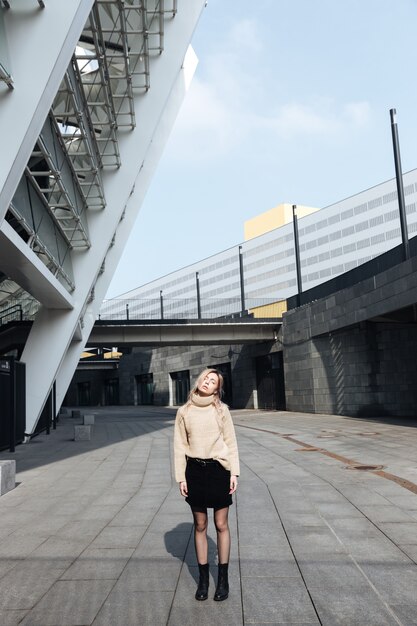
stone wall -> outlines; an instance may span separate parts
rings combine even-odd
[[[318,336],[312,334],[317,321],[314,312],[316,302],[296,310],[284,320],[283,332],[284,338],[284,357],[287,409],[291,411],[302,411],[357,416],[417,416],[417,325],[413,323],[367,321]],[[333,298],[336,307],[337,298]]]
[[[230,364],[231,376],[231,394],[230,403],[233,408],[257,408],[257,398],[256,358],[282,349],[280,343],[263,343],[244,345],[187,346],[158,348],[133,348],[129,354],[124,354],[118,364],[118,368],[112,372],[112,377],[117,377],[119,381],[119,401],[121,405],[138,405],[137,377],[152,372],[154,388],[154,405],[167,406],[174,404],[171,373],[188,370],[192,384],[204,367]],[[93,402],[99,402],[103,395],[99,388],[109,376],[109,371],[77,370],[67,395],[66,404],[76,405],[77,396],[76,387],[78,382],[91,380]]]

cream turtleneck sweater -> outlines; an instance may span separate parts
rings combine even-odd
[[[214,395],[204,397],[193,393],[191,404],[178,410],[176,417],[174,435],[174,450],[175,478],[177,482],[185,481],[186,457],[199,458],[212,458],[216,460],[233,475],[239,475],[240,471],[237,445],[234,427],[231,415],[227,406],[222,404],[223,416],[219,415],[213,403]]]

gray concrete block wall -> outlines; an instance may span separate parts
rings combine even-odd
[[[369,323],[322,337],[314,337],[298,345],[290,344],[293,338],[285,325],[284,334],[286,347],[284,352],[287,405],[288,410],[363,416],[381,415],[412,416],[417,415],[417,329],[415,325]],[[300,316],[300,324],[306,324],[307,317],[304,310]],[[291,328],[297,328],[296,319],[293,315]]]
[[[417,415],[417,330],[415,324],[379,323],[367,321],[412,305],[417,302],[417,258],[412,258],[376,276],[320,300],[290,311],[283,316],[283,330],[287,408],[294,411],[331,412],[350,415]]]
[[[284,314],[284,319],[290,333],[292,328],[298,328],[298,338],[302,339],[308,332],[313,336],[318,336],[345,328],[411,305],[417,302],[417,260],[413,258],[373,277],[365,280],[349,288],[340,291],[327,297]],[[309,330],[302,328],[307,324]]]
[[[133,348],[130,354],[126,354],[121,358],[116,371],[111,375],[119,377],[119,400],[121,405],[133,405],[138,402],[136,387],[136,376],[152,372],[154,388],[154,404],[162,407],[170,404],[170,374],[178,371],[189,370],[191,385],[204,367],[224,363],[230,363],[231,368],[232,396],[232,407],[237,408],[254,408],[256,385],[256,358],[281,349],[281,343],[263,343],[251,345],[187,346],[156,348]],[[98,390],[108,372],[78,371],[74,377],[70,390],[71,403],[76,405],[76,384],[81,379],[86,380],[93,377],[97,388],[96,398],[100,395]]]

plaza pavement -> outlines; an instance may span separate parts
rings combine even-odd
[[[56,430],[17,447],[15,454],[1,452],[0,459],[17,459],[17,487],[0,498],[0,625],[49,626],[226,626],[255,625],[406,626],[417,625],[417,422],[410,420],[367,420],[336,416],[260,411],[233,411],[240,451],[242,471],[237,495],[231,511],[232,551],[230,568],[231,590],[229,599],[221,603],[213,602],[214,583],[211,579],[209,600],[201,602],[194,601],[197,573],[189,508],[180,495],[172,473],[172,445],[174,409],[159,407],[110,407],[87,410],[96,414],[91,441],[73,441],[74,418],[61,418]],[[210,519],[210,560],[215,563],[215,529]],[[354,469],[357,462],[366,468]]]

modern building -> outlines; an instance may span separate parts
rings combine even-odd
[[[284,301],[297,292],[297,282],[292,205],[282,204],[245,223],[246,240],[235,246],[104,302],[100,310],[101,318],[123,316],[128,303],[131,317],[161,317],[161,295],[164,317],[197,317],[197,291],[201,301],[201,318],[230,314],[279,301]],[[401,243],[401,231],[395,178],[319,210],[306,207],[297,208],[302,290],[307,290],[344,273],[364,263]],[[417,169],[403,175],[409,236],[417,233]]]
[[[18,377],[20,403],[26,404],[25,434],[32,435],[42,415],[60,407],[128,236],[196,66],[196,56],[188,45],[206,1],[194,0],[184,3],[173,0],[67,0],[58,3],[41,0],[0,1],[0,134],[2,146],[0,154],[0,326],[0,392],[5,394],[6,380],[17,363],[25,365],[25,374]],[[6,327],[16,319],[29,316],[34,320],[27,337],[11,337]],[[8,418],[2,401],[2,423]]]
[[[245,315],[262,316],[281,315],[286,307],[286,300],[297,293],[297,280],[292,205],[280,205],[245,224],[246,241],[105,302],[100,310],[101,319],[170,318],[207,318]],[[134,348],[118,361],[108,362],[99,371],[93,362],[81,364],[68,394],[69,403],[106,403],[110,397],[123,404],[179,404],[184,400],[192,380],[204,366],[219,367],[226,377],[226,399],[234,408],[286,408],[282,345],[278,342],[252,345],[165,347],[150,349]],[[340,275],[343,284],[343,275],[401,243],[400,221],[395,178],[319,210],[304,207],[297,210],[300,254],[302,289],[306,291]],[[409,236],[415,236],[417,229],[417,169],[403,175]]]

